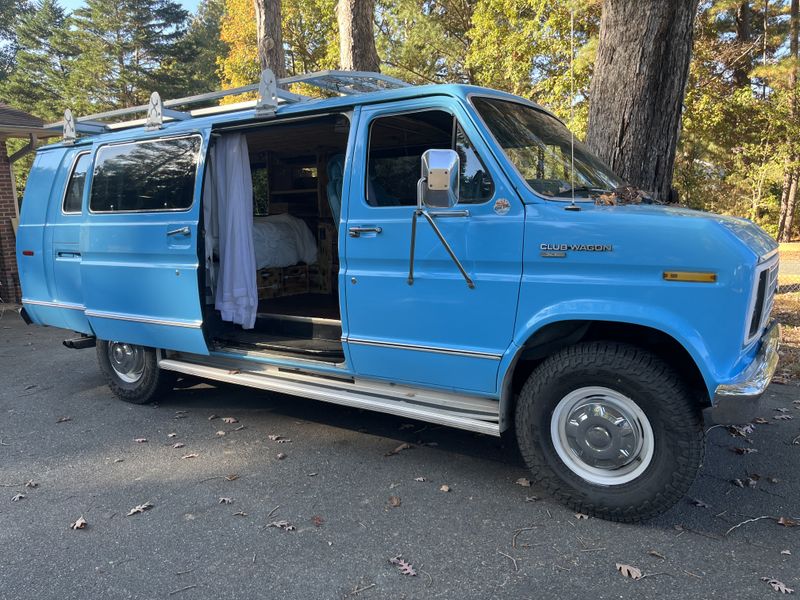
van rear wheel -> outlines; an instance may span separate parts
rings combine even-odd
[[[112,392],[123,401],[135,404],[144,404],[150,402],[169,389],[174,380],[173,374],[159,369],[156,351],[151,348],[114,341],[97,340],[97,355],[100,368],[105,377]]]
[[[521,452],[533,475],[534,481],[558,500],[578,511],[614,521],[637,522],[661,514],[683,497],[695,478],[703,457],[703,434],[701,413],[692,396],[677,374],[655,355],[634,346],[611,342],[589,342],[570,347],[550,357],[535,369],[522,389],[516,408],[516,433]]]

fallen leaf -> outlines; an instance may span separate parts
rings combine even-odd
[[[114,459],[113,463],[119,463],[124,462],[124,459],[120,458]]]
[[[666,556],[659,552],[655,550],[648,550],[648,555],[664,560],[666,560]]]
[[[393,508],[396,508],[401,506],[401,501],[400,497],[396,496],[390,496],[388,501],[390,506]]]
[[[169,438],[175,438],[177,435],[177,433],[168,433],[167,436]]]
[[[182,412],[180,412],[174,415],[173,419],[180,419],[187,418],[187,415],[183,413],[186,411]]]
[[[287,456],[287,454],[281,452],[277,454],[276,457],[278,460],[282,460],[286,458]]]
[[[402,443],[394,449],[384,454],[385,457],[388,457],[396,455],[405,450],[414,448],[413,444],[406,443]]]
[[[237,516],[244,517],[248,516],[246,512],[241,511],[237,511],[239,512],[233,513],[233,516]]]
[[[233,503],[233,499],[229,497],[220,497],[218,501],[219,504],[231,504]]]
[[[222,421],[227,424],[232,424],[240,422],[236,418],[232,417],[223,417]]]
[[[416,571],[411,564],[404,560],[401,555],[399,555],[389,560],[390,563],[394,565],[399,569],[402,574],[410,576],[415,576],[417,575]]]
[[[311,518],[311,522],[313,523],[315,527],[320,527],[324,524],[324,520],[321,516],[317,515],[316,515]]]
[[[171,446],[173,447],[171,448],[180,449],[178,448],[182,448],[186,445],[182,442],[177,442]]]
[[[134,442],[139,443],[146,443],[149,441],[145,438],[134,438]]]
[[[318,473],[316,472],[312,472],[307,474],[308,477],[313,477],[318,475]]]
[[[225,477],[225,479],[228,481],[233,481],[238,479],[240,475],[236,474],[230,474]]]
[[[516,480],[515,483],[518,485],[526,487],[531,487],[531,483],[528,479],[523,477]]]
[[[788,415],[782,414],[780,415],[773,416],[773,419],[778,420],[782,420],[786,421],[794,419],[792,415]]]
[[[125,516],[131,516],[137,514],[142,513],[149,509],[153,508],[153,504],[149,502],[145,502],[145,503],[138,505],[130,510]]]
[[[12,497],[11,500],[13,502],[17,502],[21,500],[26,498],[26,494],[18,493]]]
[[[190,459],[198,457],[198,454],[196,453],[191,453],[181,457],[181,459]]]
[[[753,427],[750,423],[746,425],[732,425],[727,427],[729,434],[734,437],[741,437],[745,438],[754,431]]]
[[[787,413],[788,411],[788,409],[784,407],[775,407],[774,410],[781,413]]]
[[[73,419],[69,416],[62,416],[57,419],[56,423],[62,423],[71,421]]]
[[[757,417],[751,421],[755,424],[759,424],[763,425],[765,424],[769,424],[768,420],[762,417]]]
[[[427,480],[423,477],[417,477],[413,479],[415,480],[413,481],[420,482],[424,482]]]
[[[32,479],[30,480],[24,484],[24,487],[29,488],[37,488],[40,484]]]
[[[766,577],[761,577],[760,580],[766,583],[775,591],[785,594],[793,594],[795,589],[787,587],[783,582],[778,580]]]
[[[539,500],[539,497],[535,496],[526,496],[525,498],[525,502],[535,502]]]
[[[444,484],[438,489],[442,492],[450,492],[451,487],[450,489],[449,485]]]
[[[267,436],[269,440],[274,441],[276,441],[282,438],[282,436],[277,434],[270,434]]]
[[[286,531],[295,531],[296,527],[289,522],[285,520],[280,520],[278,521],[274,521],[268,524],[267,527],[273,527],[285,530]]]
[[[82,516],[81,516],[74,522],[70,524],[70,528],[74,530],[78,530],[86,528],[88,524],[84,517]]]
[[[777,519],[777,524],[781,525],[785,527],[794,527],[798,525],[798,521],[791,518],[783,516]]]
[[[758,452],[758,450],[754,448],[736,447],[730,449],[737,454],[742,455],[744,455]]]
[[[221,430],[216,432],[216,435],[221,437],[226,435],[226,432]]]
[[[208,417],[209,422],[210,421],[220,418],[216,415],[212,415]]]
[[[635,567],[625,564],[620,563],[616,563],[616,568],[624,577],[628,577],[634,580],[638,580],[642,578],[642,574],[641,570]]]
[[[691,499],[692,504],[697,507],[704,508],[710,508],[710,505],[699,499]]]
[[[578,520],[585,520],[589,519],[589,515],[579,512],[578,512],[574,514],[574,517]]]
[[[791,555],[791,554],[790,550],[786,549],[784,550],[782,550],[780,554],[783,555]]]

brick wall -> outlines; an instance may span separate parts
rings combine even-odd
[[[17,216],[15,201],[11,167],[8,157],[5,139],[0,138],[0,297],[6,302],[20,302],[21,296],[15,251],[15,237],[11,220]]]

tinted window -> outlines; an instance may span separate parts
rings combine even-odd
[[[88,152],[80,155],[74,165],[66,190],[62,207],[64,213],[80,213],[82,208],[82,202],[87,172],[92,159]]]
[[[421,156],[427,149],[455,149],[460,157],[461,178],[460,189],[460,203],[481,203],[491,198],[493,191],[492,180],[470,142],[453,116],[443,111],[425,111],[416,113],[378,118],[371,125],[368,163],[367,202],[373,206],[410,206],[416,204],[416,187],[420,176]]]
[[[185,209],[192,205],[194,193],[195,177],[201,140],[198,135],[192,137],[115,145],[102,147],[97,154],[91,189],[90,208],[96,212],[119,211],[148,211]]]

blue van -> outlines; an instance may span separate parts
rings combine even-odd
[[[722,424],[750,421],[776,368],[780,329],[769,320],[779,270],[776,242],[750,221],[673,207],[616,201],[623,182],[580,143],[554,115],[527,100],[489,89],[458,85],[411,86],[379,74],[326,72],[276,81],[266,70],[260,85],[164,102],[154,93],[145,120],[111,123],[126,110],[64,121],[65,141],[38,149],[25,191],[17,244],[25,321],[77,331],[67,346],[94,347],[111,390],[124,402],[146,403],[169,389],[176,375],[183,374],[373,410],[491,435],[514,434],[535,484],[577,510],[616,521],[638,521],[662,513],[685,494],[703,461],[703,413]],[[238,104],[185,108],[257,89],[259,99]],[[297,81],[326,90],[330,98],[306,98],[284,90]]]

